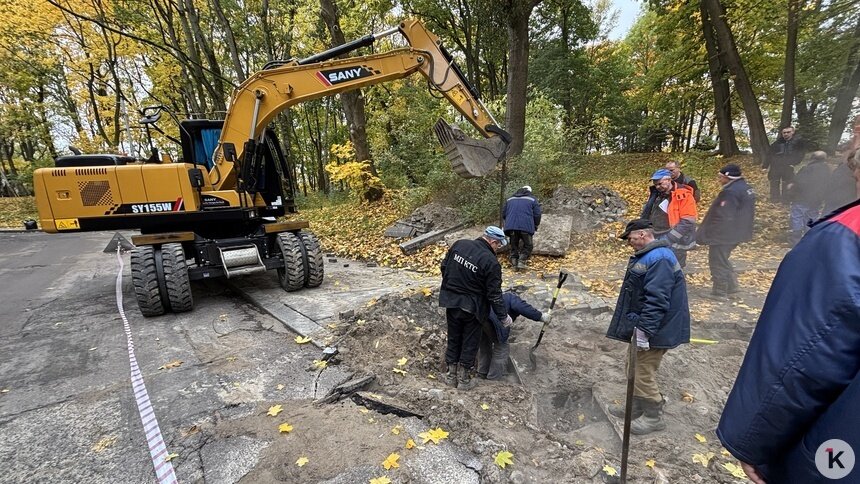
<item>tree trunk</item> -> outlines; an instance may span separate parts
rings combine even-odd
[[[849,54],[844,71],[843,78],[837,94],[836,101],[831,117],[830,125],[828,130],[827,151],[832,153],[836,148],[845,130],[853,102],[860,87],[860,18],[855,29],[853,47],[849,50]]]
[[[794,99],[796,92],[795,73],[799,18],[798,18],[802,0],[788,0],[787,25],[787,34],[785,51],[784,74],[784,87],[783,102],[780,123],[780,128],[786,127],[791,125],[792,117],[792,110],[794,103]]]
[[[769,143],[759,105],[751,83],[737,49],[736,43],[726,18],[725,9],[720,0],[702,0],[707,10],[715,32],[721,60],[733,75],[735,87],[742,101],[750,133],[750,138],[753,154],[760,163],[764,161],[769,149]]]
[[[368,161],[369,170],[374,176],[378,175],[370,150],[366,132],[366,123],[365,102],[360,90],[353,90],[340,94],[341,102],[347,122],[350,139],[354,148],[357,161]],[[347,43],[340,26],[339,14],[334,0],[320,0],[320,15],[327,27],[332,39],[332,47]],[[363,195],[367,200],[377,200],[383,196],[382,190],[374,189]]]
[[[508,47],[509,57],[507,74],[506,128],[513,138],[509,147],[508,156],[516,156],[522,153],[524,146],[528,77],[529,43],[529,20],[534,8],[539,4],[541,0],[507,0],[508,30]]]
[[[200,46],[202,53],[206,58],[212,74],[212,82],[214,94],[213,99],[213,107],[215,111],[226,111],[226,101],[223,83],[223,76],[217,59],[208,39],[205,37],[202,31],[198,14],[193,0],[184,0],[185,5],[185,9],[190,25],[193,34],[193,38],[188,39],[189,42],[193,41]]]
[[[223,31],[225,36],[225,40],[232,60],[238,83],[244,82],[247,76],[239,57],[238,50],[232,28],[221,6],[221,0],[210,0],[210,4]]]
[[[703,33],[708,58],[709,72],[714,93],[714,111],[718,129],[719,143],[719,152],[725,157],[731,157],[739,154],[732,120],[730,89],[728,78],[728,74],[719,54],[719,47],[716,41],[716,34],[708,11],[702,1],[700,5]]]

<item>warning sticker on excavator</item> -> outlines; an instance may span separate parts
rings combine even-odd
[[[461,104],[466,101],[466,96],[458,89],[452,89],[450,92],[451,97],[453,101],[457,104]]]
[[[77,217],[72,219],[56,219],[55,223],[57,230],[73,230],[80,229],[80,225]]]

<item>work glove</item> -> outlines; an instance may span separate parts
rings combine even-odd
[[[551,312],[547,311],[549,312],[542,313],[540,320],[542,322],[548,325],[551,323],[552,317]]]
[[[506,315],[505,319],[501,323],[504,328],[508,329],[512,326],[513,322],[512,317],[511,319],[510,315]]]
[[[638,349],[643,350],[649,350],[650,348],[649,338],[648,334],[638,328],[635,328],[636,341],[636,345]]]

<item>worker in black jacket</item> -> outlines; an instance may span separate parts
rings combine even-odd
[[[442,279],[439,300],[440,307],[446,308],[447,330],[447,347],[445,356],[447,365],[446,384],[465,390],[473,388],[478,382],[471,375],[479,345],[483,321],[488,321],[490,310],[507,327],[511,327],[512,319],[507,313],[502,297],[501,284],[501,267],[495,253],[508,243],[504,232],[496,226],[489,226],[480,238],[473,240],[459,240],[449,249],[441,265]]]

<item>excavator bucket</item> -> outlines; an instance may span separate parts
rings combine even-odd
[[[452,165],[453,170],[459,175],[464,178],[482,177],[492,172],[505,153],[508,144],[499,136],[494,136],[490,138],[480,140],[471,138],[455,125],[450,124],[440,118],[434,126],[434,130],[441,145]]]

